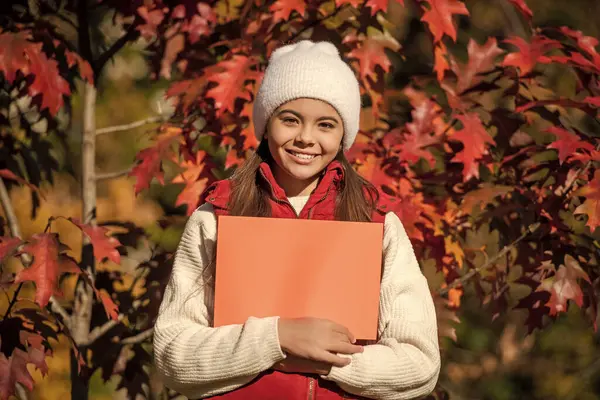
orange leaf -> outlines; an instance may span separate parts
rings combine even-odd
[[[463,212],[469,215],[477,205],[478,207],[482,210],[498,196],[502,196],[512,191],[513,188],[509,186],[500,186],[502,185],[491,186],[485,183],[481,188],[468,192],[464,197],[460,207]]]
[[[451,161],[463,163],[463,179],[466,181],[473,177],[479,178],[479,161],[488,151],[486,145],[496,145],[493,139],[485,129],[478,115],[471,113],[457,116],[457,119],[461,121],[463,125],[462,129],[453,134],[449,140],[459,141],[463,143],[463,148]]]
[[[99,226],[93,226],[81,223],[77,218],[68,218],[71,222],[84,232],[86,236],[90,239],[93,249],[94,256],[98,262],[102,262],[105,258],[117,264],[120,264],[120,255],[117,249],[122,244],[115,238],[106,235],[109,231],[107,228]]]
[[[63,273],[79,273],[80,271],[74,260],[64,254],[61,254],[57,234],[47,233],[34,235],[29,243],[25,245],[22,251],[30,254],[33,258],[32,264],[18,273],[15,278],[15,283],[30,281],[36,282],[36,291],[35,300],[41,307],[45,307],[48,303],[50,297],[55,294],[61,295],[58,287],[59,281],[59,276]]]
[[[262,75],[251,68],[256,64],[255,58],[242,55],[234,55],[230,59],[217,63],[207,74],[207,81],[218,84],[207,91],[206,97],[213,99],[216,110],[216,116],[219,117],[225,112],[235,112],[235,100],[242,99],[247,101],[251,101],[251,93],[245,85],[246,81],[251,80],[256,80]]]
[[[563,46],[558,41],[541,36],[533,36],[531,43],[526,42],[522,37],[513,37],[504,41],[518,48],[518,52],[508,54],[505,58],[502,64],[504,66],[512,66],[519,69],[522,75],[526,75],[531,72],[538,62],[548,62],[551,60],[544,55],[551,50],[560,48]]]
[[[437,79],[441,82],[444,78],[446,70],[447,71],[450,69],[449,64],[447,59],[448,53],[446,46],[442,42],[438,42],[434,49],[434,69]]]
[[[107,293],[103,291],[98,291],[97,294],[101,301],[106,312],[108,318],[115,320],[119,319],[118,318],[119,312],[118,307]]]
[[[558,152],[559,163],[561,164],[570,158],[575,156],[578,150],[582,149],[590,152],[594,150],[594,146],[590,143],[583,141],[579,136],[564,129],[553,126],[545,131],[556,136],[557,140],[546,147],[550,149],[556,149]]]
[[[274,22],[276,23],[289,20],[291,13],[296,10],[300,17],[303,17],[306,11],[306,2],[303,0],[276,0],[269,8],[269,10],[274,13],[273,18]]]
[[[423,3],[427,3],[429,7],[422,6],[424,11],[424,13],[421,20],[429,25],[429,28],[434,37],[434,42],[440,42],[444,34],[449,36],[452,40],[456,42],[457,36],[456,28],[453,21],[453,15],[469,15],[469,12],[464,3],[457,0],[424,0]]]
[[[90,65],[87,61],[82,58],[76,53],[66,50],[65,53],[67,61],[68,66],[71,67],[77,65],[79,70],[79,74],[82,79],[93,85],[94,83],[94,79],[93,72]]]
[[[531,21],[533,17],[533,13],[529,7],[527,5],[524,0],[509,0],[529,21]]]
[[[496,65],[496,58],[505,52],[498,47],[496,38],[489,38],[485,44],[480,46],[477,42],[472,39],[469,40],[468,49],[469,60],[467,65],[463,66],[453,62],[452,68],[458,78],[457,87],[457,92],[460,93],[469,88],[474,86],[482,80],[479,74],[493,69]]]
[[[550,290],[550,298],[546,305],[550,308],[549,315],[555,315],[560,312],[566,312],[568,300],[573,300],[580,308],[583,304],[583,293],[578,283],[579,278],[591,283],[590,279],[586,272],[582,269],[577,260],[568,254],[565,257],[565,265],[560,265],[556,273],[550,280],[551,285]]]
[[[379,34],[368,37],[351,35],[344,39],[344,43],[349,43],[356,42],[356,47],[347,54],[348,58],[357,60],[359,65],[359,73],[362,80],[366,81],[368,77],[377,82],[377,76],[376,67],[380,67],[385,73],[390,71],[391,63],[385,52],[385,48],[395,51],[399,50],[400,46],[396,40],[390,36],[385,34]]]
[[[586,199],[583,204],[579,205],[574,212],[575,215],[584,214],[588,216],[586,224],[590,229],[592,234],[600,224],[600,170],[596,170],[594,174],[594,178],[585,186],[577,190],[573,195],[586,197]]]

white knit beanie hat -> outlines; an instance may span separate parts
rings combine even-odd
[[[336,109],[343,121],[344,128],[343,149],[348,150],[355,140],[359,127],[360,105],[360,93],[359,84],[353,71],[340,57],[338,49],[330,42],[314,42],[306,40],[297,43],[281,47],[273,52],[254,103],[253,116],[254,129],[256,136],[259,141],[263,138],[268,121],[274,111],[283,104],[299,98],[310,98],[325,101]]]

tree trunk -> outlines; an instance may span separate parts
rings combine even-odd
[[[81,181],[82,215],[83,223],[96,225],[96,193],[95,170],[95,112],[97,91],[93,85],[86,83],[83,92],[83,128],[81,153],[82,157]],[[92,289],[81,277],[76,285],[74,307],[72,318],[72,336],[77,344],[86,342],[89,336],[92,313],[93,298],[94,294]],[[87,400],[89,393],[89,377],[84,374],[79,374],[76,355],[71,351],[71,362],[72,400]],[[95,274],[95,265],[92,246],[84,234],[81,261],[81,266],[93,281]],[[86,352],[85,348],[80,348],[84,361],[86,358]]]

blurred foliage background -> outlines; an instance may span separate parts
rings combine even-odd
[[[514,312],[491,321],[491,314],[475,295],[467,291],[463,298],[457,328],[457,342],[447,341],[440,383],[451,395],[451,399],[600,399],[600,334],[594,334],[576,307],[571,307],[551,329],[525,336],[524,315]],[[98,85],[97,127],[124,124],[160,114],[169,108],[163,97],[167,82],[151,80],[143,58],[144,46],[141,42],[123,49],[108,66]],[[119,178],[98,185],[98,220],[128,219],[143,227],[169,252],[175,249],[186,220],[184,209],[173,205],[181,187],[156,185],[138,197],[133,193],[133,178]],[[430,73],[433,65],[431,44],[411,2],[405,8],[395,3],[390,6],[389,14],[396,27],[394,34],[403,47],[402,58],[391,54],[395,66],[387,84],[390,89],[403,87],[411,76]],[[488,0],[465,0],[472,16],[460,20],[458,43],[464,45],[471,37],[482,43],[490,36],[501,38],[523,32],[522,21],[506,1]],[[35,219],[31,219],[28,189],[15,189],[11,193],[25,237],[43,230],[50,215],[79,215],[78,184],[68,173],[57,175],[56,185],[47,191],[47,198]],[[600,37],[600,0],[527,0],[534,15],[534,25],[557,26],[565,25],[582,31],[589,36]],[[98,138],[97,159],[99,171],[113,171],[126,168],[131,165],[137,152],[148,146],[146,131],[154,129],[154,125],[145,125],[130,131],[103,135]],[[48,359],[49,375],[43,378],[40,373],[31,369],[37,383],[31,398],[54,400],[70,397],[68,343],[62,343],[56,350],[54,357]],[[80,146],[76,142],[66,142],[55,148],[63,152],[57,156],[63,170],[77,172]],[[98,375],[92,379],[91,399],[117,399],[125,396],[115,392],[115,383],[104,384]],[[75,96],[72,103],[74,119],[64,122],[74,134],[66,136],[71,141],[80,137],[79,99]],[[96,35],[100,38],[118,36],[118,32],[111,32],[110,15],[98,15]],[[62,240],[73,248],[79,248],[81,237],[75,230],[60,232]],[[409,108],[400,104],[396,112],[392,112],[392,118],[408,119]],[[164,231],[158,221],[166,217],[177,222]],[[560,93],[560,84],[568,84],[557,69],[554,83]],[[425,274],[433,280],[435,271],[433,267],[424,265]],[[490,238],[482,234],[479,240],[485,241]]]

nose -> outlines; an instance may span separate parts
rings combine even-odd
[[[303,126],[301,130],[298,133],[296,140],[307,145],[310,145],[315,143],[315,138],[313,130],[313,127],[307,124]]]

